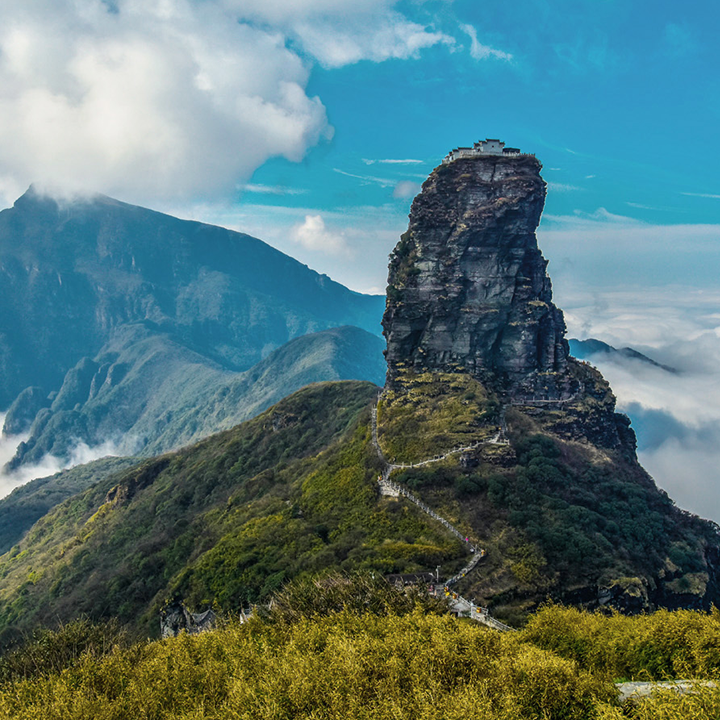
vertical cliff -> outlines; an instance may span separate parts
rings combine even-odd
[[[488,155],[456,160],[433,170],[411,208],[409,227],[391,255],[388,284],[388,301],[382,324],[387,341],[388,383],[392,386],[400,370],[466,371],[496,390],[517,397],[558,400],[571,396],[574,384],[567,374],[568,349],[562,312],[552,304],[551,282],[546,272],[547,262],[538,248],[535,232],[544,206],[546,186],[540,175],[541,164],[533,155],[506,156]]]

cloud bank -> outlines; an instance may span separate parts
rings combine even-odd
[[[396,0],[300,0],[290,3],[285,0],[34,0],[5,0],[0,28],[0,192],[8,203],[34,182],[57,193],[102,192],[145,203],[168,199],[197,198],[231,192],[269,158],[278,156],[299,162],[310,147],[333,134],[321,100],[306,93],[312,65],[337,67],[354,62],[416,57],[423,48],[454,42],[449,37],[412,22],[394,8]]]
[[[591,358],[609,382],[618,399],[618,409],[631,416],[638,438],[639,459],[643,465],[679,506],[720,523],[720,313],[720,293],[688,288],[668,287],[662,288],[605,291],[594,295],[594,302],[570,308],[566,315],[571,335],[598,338],[619,347],[629,345],[662,363],[679,370],[674,374],[640,361],[614,356]]]
[[[28,438],[24,436],[0,436],[0,498],[4,497],[18,487],[36,478],[48,477],[66,469],[94,461],[98,459],[110,456],[124,456],[131,455],[137,451],[137,444],[134,439],[129,438],[119,442],[109,440],[99,445],[92,447],[83,442],[77,442],[73,447],[68,458],[63,459],[50,455],[46,455],[41,462],[33,465],[22,466],[14,471],[6,472],[3,468],[14,456],[19,443]],[[5,414],[0,413],[0,431],[4,424]]]

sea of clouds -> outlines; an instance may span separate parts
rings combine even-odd
[[[0,498],[4,497],[10,493],[16,488],[34,479],[48,477],[69,468],[91,462],[104,457],[132,455],[136,449],[136,444],[132,439],[116,440],[108,440],[98,445],[92,447],[81,441],[75,443],[67,457],[61,458],[49,454],[44,456],[39,463],[24,465],[17,469],[12,471],[5,469],[6,464],[15,456],[19,443],[27,439],[27,435],[16,435],[12,436],[0,435]],[[0,412],[0,431],[4,424],[5,414]]]
[[[615,356],[595,356],[591,358],[609,382],[618,400],[618,409],[631,416],[638,438],[639,459],[661,487],[682,507],[720,523],[720,311],[720,291],[678,286],[597,291],[589,302],[581,305],[581,294],[571,292],[565,299],[569,336],[598,338],[618,348],[628,345],[678,372],[673,373],[641,361]]]

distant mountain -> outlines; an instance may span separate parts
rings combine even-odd
[[[591,338],[585,340],[569,339],[570,354],[580,360],[590,359],[594,356],[600,356],[610,360],[617,358],[636,360],[645,363],[672,373],[679,372],[674,368],[658,363],[647,356],[629,347],[626,347],[618,349],[602,341]]]
[[[382,339],[356,327],[346,326],[301,336],[283,345],[253,367],[242,373],[233,372],[175,342],[172,338],[138,325],[123,327],[123,337],[92,360],[84,358],[70,371],[50,407],[41,409],[32,425],[29,438],[21,446],[15,464],[39,461],[47,453],[62,457],[68,454],[79,437],[92,446],[115,440],[119,454],[151,455],[180,447],[246,420],[293,392],[310,383],[329,380],[361,379],[382,385],[385,372]],[[7,414],[10,420],[23,411],[21,397]]]
[[[357,294],[250,236],[201,223],[185,221],[101,196],[61,203],[30,189],[12,208],[0,213],[0,409],[9,409],[5,432],[20,433],[33,424],[30,445],[19,453],[19,461],[32,461],[42,452],[65,453],[70,435],[89,443],[132,433],[136,450],[151,442],[166,447],[159,439],[166,425],[179,437],[197,437],[193,428],[174,429],[173,418],[188,411],[190,404],[226,385],[249,387],[250,376],[262,381],[265,365],[254,374],[240,377],[289,341],[307,334],[350,324],[377,335],[385,298]],[[311,380],[342,378],[345,359],[328,376],[308,371]],[[276,368],[272,400],[282,393],[281,370]],[[263,406],[258,393],[249,405]]]

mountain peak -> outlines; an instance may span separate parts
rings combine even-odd
[[[388,380],[391,385],[402,368],[447,372],[463,370],[498,391],[531,398],[557,400],[569,397],[575,389],[567,372],[568,352],[563,314],[552,302],[551,284],[535,233],[544,204],[546,185],[540,175],[541,165],[533,155],[508,156],[486,154],[454,160],[435,168],[412,205],[409,226],[391,256],[388,285],[388,300],[383,325],[387,340]]]

